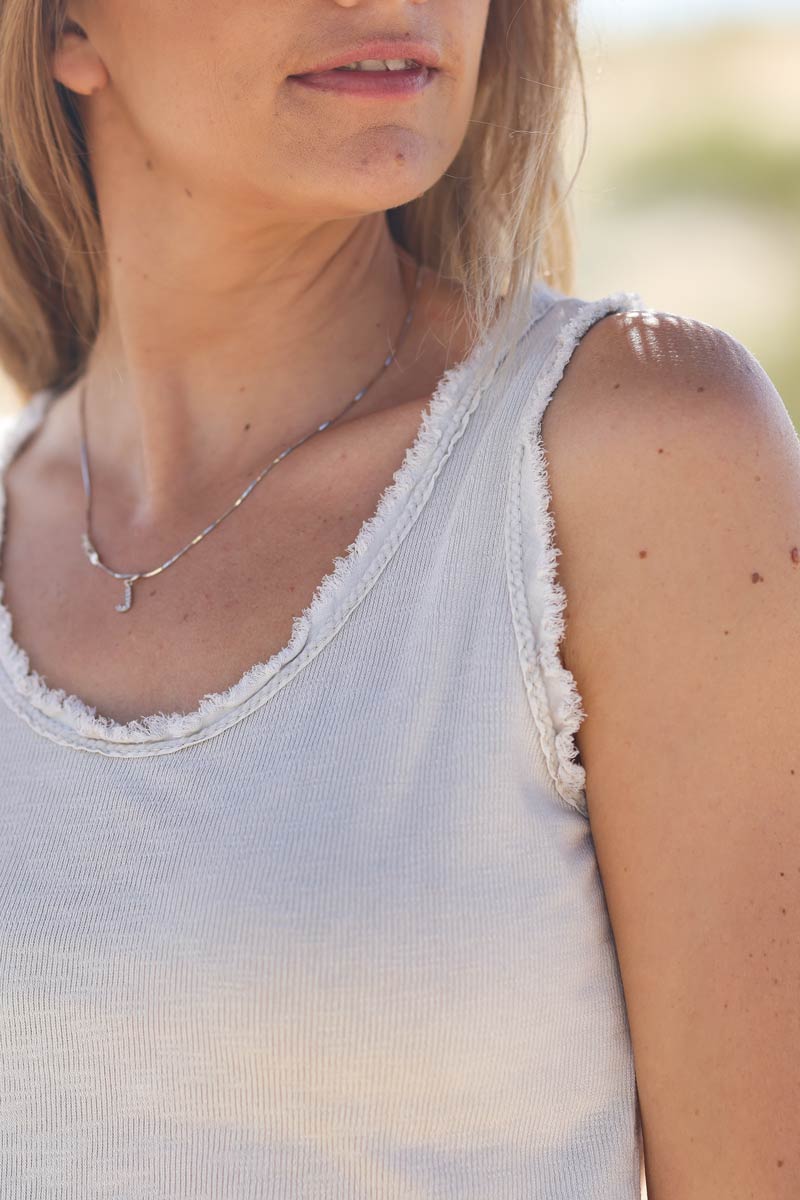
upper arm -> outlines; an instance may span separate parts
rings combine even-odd
[[[741,344],[714,327],[663,314],[612,314],[590,330],[575,355],[543,426],[560,548],[559,575],[569,601],[564,663],[575,677],[587,715],[578,734],[591,827],[620,963],[636,1065],[650,1200],[791,1200],[800,1195],[800,444],[780,396],[755,358]]]

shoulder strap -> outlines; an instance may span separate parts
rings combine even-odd
[[[561,552],[557,547],[546,456],[541,436],[542,418],[573,353],[586,331],[598,320],[612,312],[644,310],[639,292],[617,292],[595,301],[558,295],[535,328],[536,338],[517,435],[511,457],[505,528],[507,575],[520,664],[546,767],[557,796],[587,818],[585,769],[579,758],[575,738],[585,714],[573,674],[563,665],[559,648],[565,633],[566,594],[557,577],[557,559]]]

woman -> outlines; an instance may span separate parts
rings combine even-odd
[[[630,291],[591,301],[572,296],[559,138],[576,46],[570,0],[191,0],[6,0],[0,9],[3,156],[2,363],[29,399],[4,430],[0,826],[3,1129],[0,1169],[5,1197],[517,1197],[635,1200],[644,1162],[651,1200],[796,1196],[800,1179],[797,1148],[798,806],[800,475],[797,440],[780,397],[751,353],[720,329],[650,310]]]

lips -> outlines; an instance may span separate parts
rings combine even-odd
[[[288,77],[291,83],[320,91],[336,92],[362,98],[389,98],[412,97],[423,91],[438,76],[438,71],[424,66],[400,70],[343,70],[333,69]]]
[[[397,39],[364,41],[356,44],[305,68],[301,71],[292,74],[290,78],[321,74],[352,63],[372,59],[377,60],[412,59],[426,68],[437,69],[441,67],[440,54],[433,44],[426,41],[414,41],[404,38]]]

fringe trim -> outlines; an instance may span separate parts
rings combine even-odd
[[[40,674],[31,668],[27,653],[14,641],[12,615],[3,602],[4,586],[0,578],[0,686],[9,703],[33,728],[61,744],[118,756],[172,752],[224,730],[264,703],[287,680],[283,675],[265,695],[263,689],[296,659],[290,678],[331,638],[374,583],[421,510],[440,471],[490,380],[479,389],[468,389],[469,378],[492,348],[491,330],[467,357],[443,374],[425,410],[417,435],[371,516],[364,523],[354,540],[319,584],[308,606],[293,619],[289,642],[267,660],[251,667],[225,691],[205,694],[196,710],[188,713],[155,713],[123,724],[105,716],[73,694],[49,687]],[[0,427],[0,557],[2,552],[6,498],[3,482],[4,470],[24,441],[40,425],[55,394],[52,389],[36,392],[8,430]],[[541,314],[542,302],[551,302],[549,288],[536,292],[526,333]],[[494,366],[495,372],[507,356],[507,351]]]
[[[577,732],[586,715],[574,676],[562,663],[559,649],[565,635],[567,596],[557,576],[557,560],[561,553],[555,541],[556,532],[546,453],[541,435],[542,417],[580,339],[597,320],[611,313],[647,309],[638,292],[617,292],[595,301],[560,300],[565,311],[574,310],[557,335],[545,365],[534,381],[533,393],[526,405],[522,436],[512,457],[506,526],[507,574],[513,619],[525,685],[547,769],[560,798],[588,819],[585,767],[578,760]]]

